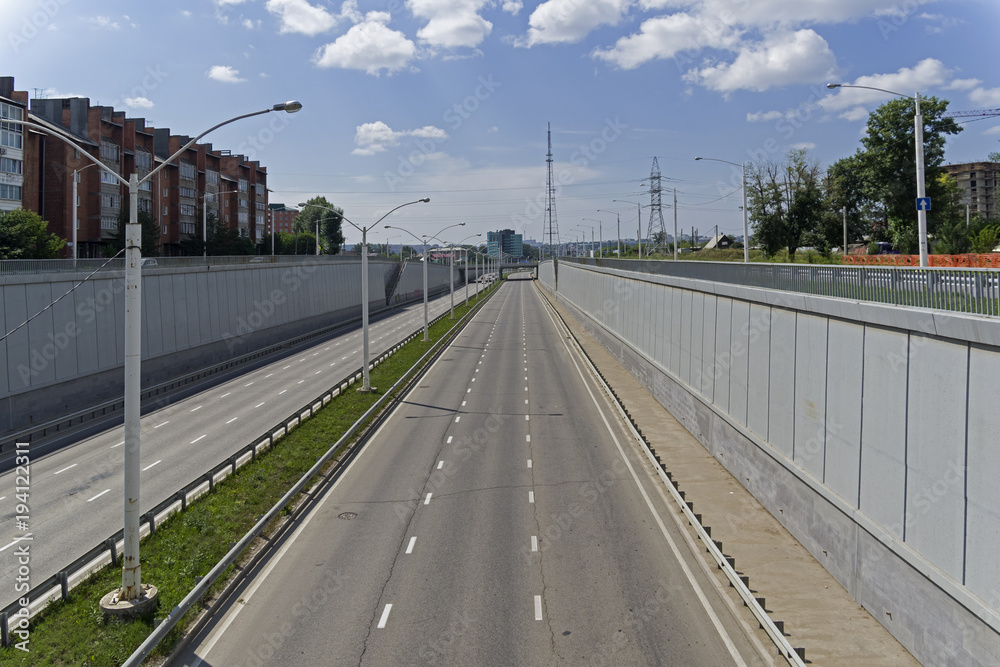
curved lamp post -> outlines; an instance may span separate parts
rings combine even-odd
[[[913,96],[875,87],[837,83],[828,83],[826,87],[830,89],[841,88],[858,88],[872,90],[910,99],[915,101],[914,133],[916,168],[916,182],[918,203],[917,208],[920,265],[925,268],[929,265],[928,258],[927,211],[920,201],[926,198],[925,163],[922,116],[920,106],[920,96],[919,91]]]
[[[436,238],[436,235],[430,236],[424,235],[422,239],[405,228],[396,226],[384,225],[385,229],[394,229],[405,232],[414,237],[417,241],[422,243],[424,249],[423,254],[423,292],[424,314],[424,341],[429,341],[428,294],[428,281],[427,266],[429,258],[428,256],[427,241],[431,238]],[[440,234],[448,229],[459,226],[465,226],[464,222],[447,226],[436,234]]]
[[[413,204],[430,202],[428,197],[405,203],[393,208],[372,225],[367,227],[361,227],[348,219],[341,213],[332,208],[320,205],[305,203],[299,203],[300,208],[309,206],[326,210],[340,215],[342,219],[362,233],[361,290],[363,341],[363,381],[362,386],[358,391],[364,393],[371,392],[369,365],[369,306],[368,271],[367,232],[375,227],[390,214],[398,209]]]
[[[469,281],[468,258],[468,249],[461,247],[459,248],[465,252],[466,262],[466,267],[465,274],[466,278],[465,293],[465,304],[467,307],[469,297],[468,293]],[[468,236],[457,243],[456,245],[461,246],[468,239],[483,236],[479,233]],[[454,311],[453,288],[452,289],[452,308],[451,319],[454,319]],[[452,255],[452,271],[453,269],[453,262],[454,246],[453,246],[450,254]]]
[[[4,122],[30,127],[55,137],[69,144],[128,188],[129,194],[129,221],[126,227],[125,244],[125,334],[124,433],[125,437],[124,458],[124,545],[122,557],[122,587],[105,596],[111,607],[121,604],[134,609],[144,602],[150,602],[155,594],[155,589],[149,592],[142,586],[139,553],[140,529],[140,423],[141,367],[141,250],[142,234],[138,219],[138,198],[139,186],[150,179],[210,132],[235,121],[275,111],[296,112],[302,108],[301,102],[291,101],[277,104],[271,108],[237,116],[217,124],[195,137],[141,179],[134,171],[127,180],[77,144],[71,135],[48,126],[28,121],[4,119]]]
[[[78,206],[77,202],[78,198],[78,174],[87,169],[97,165],[92,163],[73,171],[72,188],[72,239],[73,251],[74,269],[76,266],[76,261],[78,258],[78,251],[77,247],[78,239]]]
[[[743,216],[744,255],[744,263],[749,263],[749,245],[748,222],[747,196],[746,187],[746,176],[745,163],[737,163],[725,160],[715,158],[695,157],[695,161],[702,160],[716,161],[735,166],[740,167],[742,171],[742,180]]]

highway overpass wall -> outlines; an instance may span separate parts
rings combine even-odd
[[[361,295],[360,259],[320,259],[306,263],[144,269],[142,297],[142,383],[147,387],[360,315]],[[122,396],[124,380],[124,275],[122,270],[99,273],[0,343],[0,432],[20,430]],[[6,333],[59,298],[88,274],[41,273],[32,275],[0,277],[0,323]],[[386,284],[399,263],[374,258],[369,261],[369,300],[371,313],[386,308]]]
[[[399,281],[391,298],[392,304],[401,303],[423,298],[423,265],[421,261],[406,260]],[[430,263],[427,267],[428,296],[433,296],[447,290],[449,285],[450,271],[448,265]],[[464,286],[464,274],[457,267],[454,271],[456,290],[460,284]]]
[[[938,665],[995,665],[1000,654],[1000,410],[997,401],[1000,372],[1000,320],[935,311],[895,307],[566,263],[546,262],[539,267],[539,279],[728,470],[922,663]]]

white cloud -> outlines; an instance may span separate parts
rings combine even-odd
[[[974,78],[967,79],[955,79],[945,86],[945,89],[950,90],[966,90],[974,88],[980,84],[981,80]]]
[[[796,143],[792,143],[789,147],[794,150],[812,150],[816,148],[817,144],[810,142],[800,142]]]
[[[307,0],[268,0],[265,5],[266,10],[282,19],[281,20],[280,34],[294,33],[314,36],[329,31],[338,23],[338,18],[323,8],[311,5]]]
[[[515,40],[515,45],[531,47],[540,44],[577,42],[600,25],[618,25],[630,0],[546,0],[533,11],[529,18],[529,30],[525,37]]]
[[[969,93],[969,98],[974,104],[990,108],[1000,107],[1000,87],[996,88],[988,89],[981,87],[977,87]]]
[[[865,119],[869,116],[869,112],[867,108],[863,106],[857,106],[848,109],[839,114],[840,118],[850,121],[857,121]]]
[[[125,105],[133,109],[148,109],[153,108],[154,104],[148,98],[142,97],[125,97]]]
[[[759,92],[772,88],[791,84],[812,83],[829,78],[836,70],[835,57],[826,41],[812,29],[803,29],[793,33],[783,32],[769,36],[765,42],[744,47],[732,63],[723,63],[688,72],[685,76],[685,80],[703,85],[710,89],[726,93],[742,89],[747,89]]]
[[[765,112],[747,113],[747,122],[767,122],[781,119],[785,117],[785,113],[777,110],[773,110]]]
[[[433,140],[435,144],[443,142],[448,138],[448,134],[442,129],[432,126],[427,126],[407,131],[394,131],[385,123],[381,121],[371,122],[356,127],[355,143],[357,147],[351,154],[363,156],[369,156],[386,150],[390,147],[397,146],[405,137],[414,137]],[[424,151],[425,155],[434,151]]]
[[[993,135],[1000,134],[1000,125],[998,125],[984,131],[983,134],[986,135]]]
[[[245,28],[249,30],[260,27],[262,24],[261,20],[254,21],[250,19],[245,19],[241,22]]]
[[[500,130],[497,126],[493,126],[489,128],[487,132],[491,134],[496,133]]]
[[[347,69],[358,69],[377,76],[383,68],[389,73],[402,69],[415,57],[416,45],[401,32],[390,29],[385,25],[390,19],[390,14],[383,12],[369,12],[364,19],[335,41],[320,48],[313,59],[319,67],[337,67]]]
[[[492,24],[477,13],[487,4],[488,0],[407,0],[406,7],[417,17],[428,21],[417,33],[418,38],[430,45],[446,48],[473,47],[479,45],[492,30]]]
[[[902,68],[895,72],[862,76],[856,79],[851,85],[878,88],[911,96],[917,91],[925,91],[930,88],[945,86],[952,72],[936,59],[926,58],[912,68]],[[824,110],[837,111],[857,106],[883,102],[896,96],[889,93],[861,88],[842,88],[836,93],[823,98],[818,103]]]
[[[117,31],[121,28],[120,24],[109,17],[105,16],[95,16],[88,19],[87,20],[93,28]]]
[[[595,51],[593,55],[622,69],[632,69],[651,60],[670,58],[683,51],[700,49],[704,47],[728,49],[736,48],[740,33],[714,20],[683,13],[671,15],[654,18],[643,22],[638,33],[619,39],[613,48]]]
[[[503,0],[502,7],[503,11],[513,14],[518,14],[523,7],[523,4],[521,0]]]
[[[225,83],[239,83],[247,80],[239,76],[239,70],[230,66],[216,65],[211,67],[207,74],[211,79]]]

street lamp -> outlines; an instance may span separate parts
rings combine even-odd
[[[617,202],[634,204],[637,206],[638,216],[638,259],[642,260],[641,232],[641,227],[642,223],[641,216],[641,206],[638,202],[634,202],[623,200],[619,200],[613,199],[613,203]]]
[[[408,233],[418,241],[423,243],[423,292],[424,314],[424,341],[429,341],[428,300],[428,277],[427,272],[428,256],[427,241],[431,238],[436,238],[436,235],[432,236],[423,235],[423,240],[405,228],[387,225],[383,225],[387,229],[394,229]],[[448,226],[439,231],[437,234],[441,234],[448,229],[459,226],[465,226],[464,222]]]
[[[78,174],[91,167],[96,166],[94,162],[79,169],[74,170],[72,180],[72,239],[73,251],[74,269],[76,266],[76,261],[78,258],[78,251],[77,247],[78,239],[78,223],[77,219],[78,215],[78,206],[77,202],[78,198]]]
[[[915,133],[914,137],[916,161],[917,211],[919,244],[920,266],[926,268],[929,264],[928,257],[927,212],[925,181],[925,164],[922,116],[920,106],[920,96],[919,92],[912,96],[875,87],[837,83],[828,83],[826,87],[830,89],[841,88],[859,88],[873,90],[914,100],[915,104],[914,129]]]
[[[390,214],[398,209],[413,204],[430,202],[429,197],[405,203],[393,208],[372,225],[368,227],[361,227],[344,217],[342,213],[332,208],[320,205],[300,202],[299,207],[313,206],[340,215],[341,219],[347,222],[362,233],[361,288],[363,343],[363,381],[362,386],[358,391],[364,393],[371,392],[369,365],[369,306],[368,271],[367,232],[375,227]]]
[[[749,263],[749,247],[748,218],[745,163],[737,163],[715,158],[696,157],[695,160],[703,160],[716,161],[740,167],[742,172],[742,183],[743,213],[744,263]]]
[[[237,116],[217,124],[195,137],[141,179],[134,171],[127,180],[93,156],[69,135],[54,128],[29,121],[4,119],[4,122],[30,127],[55,137],[67,143],[128,187],[130,213],[125,235],[125,250],[124,423],[124,547],[122,557],[122,587],[108,594],[102,601],[102,608],[126,613],[140,613],[155,604],[156,587],[142,587],[139,553],[140,529],[140,435],[141,357],[141,253],[142,231],[138,221],[138,195],[140,185],[149,180],[210,132],[235,121],[275,111],[296,112],[302,108],[301,102],[291,101],[277,104],[271,108]]]
[[[456,245],[460,246],[460,249],[466,253],[466,261],[465,274],[466,278],[465,301],[465,305],[468,306],[468,289],[469,283],[468,276],[469,278],[468,261],[468,249],[461,247],[464,242],[469,239],[483,236],[479,233],[468,236],[460,241]],[[451,319],[454,319],[453,281],[453,276],[452,278],[452,308]],[[453,272],[454,254],[454,245],[451,250],[452,262],[452,270]]]
[[[593,222],[597,222],[600,230],[599,236],[600,240],[599,252],[603,249],[603,237],[602,222],[598,219],[589,219],[586,218],[582,219]],[[591,246],[593,246],[594,239],[593,238],[593,226],[590,227],[591,231],[592,239]]]
[[[207,264],[207,202],[209,196],[219,196],[237,193],[239,191],[226,191],[228,192],[210,193],[205,193],[202,195],[203,201],[203,240],[204,244],[203,255]]]
[[[618,245],[618,255],[620,259],[621,248],[620,219],[620,213],[604,210],[598,209],[598,212],[604,212],[613,213],[616,215],[617,223],[617,233],[618,237],[617,241]],[[676,229],[675,231],[675,249],[676,247]]]

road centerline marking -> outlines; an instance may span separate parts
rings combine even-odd
[[[142,468],[142,471],[146,471],[150,469],[160,463],[163,460],[157,460],[157,461],[144,468]]]
[[[91,502],[110,492],[111,489],[107,489],[87,500],[87,502]]]
[[[57,475],[70,469],[77,466],[79,464],[74,463],[54,473],[56,475]]]
[[[191,442],[190,444],[194,444],[204,438],[207,437],[207,434],[203,434]]]

